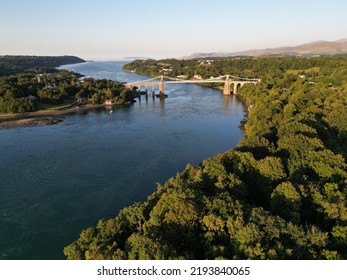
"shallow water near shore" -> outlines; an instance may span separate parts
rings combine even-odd
[[[63,248],[78,238],[81,231],[86,228],[95,225],[99,219],[114,217],[120,209],[137,201],[144,201],[156,188],[156,182],[163,182],[183,169],[188,162],[196,165],[204,159],[235,146],[243,135],[239,127],[244,115],[243,105],[236,96],[223,96],[219,91],[192,85],[177,85],[171,84],[166,86],[167,99],[162,100],[142,97],[141,101],[129,107],[113,108],[111,114],[109,108],[101,108],[60,117],[64,121],[52,126],[18,127],[0,130],[0,259],[64,259]],[[62,68],[97,78],[106,78],[123,82],[140,80],[148,77],[124,72],[120,69],[125,62],[90,62],[81,64],[64,66]]]

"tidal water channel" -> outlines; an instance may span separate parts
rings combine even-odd
[[[239,127],[244,115],[244,106],[236,96],[224,96],[220,91],[189,84],[168,84],[166,88],[167,99],[162,100],[149,98],[147,102],[145,98],[129,107],[114,109],[111,114],[106,108],[61,117],[62,122],[53,126],[19,127],[0,130],[0,259],[64,259],[63,248],[78,238],[81,231],[89,226],[95,226],[99,219],[115,217],[120,209],[137,201],[144,201],[149,194],[156,190],[156,182],[162,183],[183,169],[189,163],[197,166],[202,160],[234,147],[243,136]],[[90,62],[64,66],[60,68],[77,72],[95,78],[106,78],[122,82],[143,80],[149,77],[121,71],[125,61]]]

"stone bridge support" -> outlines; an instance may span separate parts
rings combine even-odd
[[[131,84],[127,84],[126,87],[130,90],[132,91],[134,89],[135,85]]]
[[[231,93],[231,87],[233,83],[233,94],[238,94],[238,89],[244,85],[247,84],[251,83],[252,84],[257,84],[257,82],[249,81],[233,81],[229,79],[231,78],[227,75],[225,82],[223,93],[225,95],[230,95]]]
[[[223,92],[224,95],[230,95],[231,91],[231,83],[230,76],[228,75],[226,75],[224,87]]]
[[[162,75],[161,77],[159,87],[159,94],[164,94],[165,92],[165,88],[164,79]]]

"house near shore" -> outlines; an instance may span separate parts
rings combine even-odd
[[[177,78],[180,79],[185,79],[188,77],[185,75],[178,75]]]
[[[39,74],[35,77],[37,78],[37,82],[40,83],[41,83],[41,80],[43,76],[43,74]]]
[[[104,103],[104,105],[109,106],[114,104],[114,101],[112,100],[106,100]]]
[[[201,75],[194,75],[193,79],[194,78],[196,80],[202,80],[202,79]]]
[[[78,105],[87,104],[88,102],[88,98],[84,97],[82,98],[76,98],[76,104]]]

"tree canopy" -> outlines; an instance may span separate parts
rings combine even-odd
[[[287,57],[216,59],[208,64],[194,60],[136,61],[125,67],[129,70],[134,68],[156,76],[156,66],[171,70],[172,75],[189,75],[194,74],[207,75],[218,75],[231,74],[245,76],[253,75],[263,80],[256,85],[248,84],[238,90],[248,109],[248,118],[244,127],[246,135],[235,148],[205,160],[197,168],[190,165],[163,184],[159,184],[156,192],[149,196],[147,200],[124,208],[114,219],[102,220],[95,227],[84,230],[76,241],[65,248],[64,252],[68,259],[347,259],[347,174],[346,169],[347,141],[347,56],[330,57],[301,58]]]
[[[92,104],[102,104],[107,100],[111,100],[118,104],[124,104],[133,102],[133,94],[124,87],[125,86],[113,80],[87,78],[83,77],[79,74],[63,70],[50,69],[44,68],[37,68],[26,72],[0,77],[0,113],[21,113],[35,111],[39,109],[43,109],[50,105],[91,103]]]

